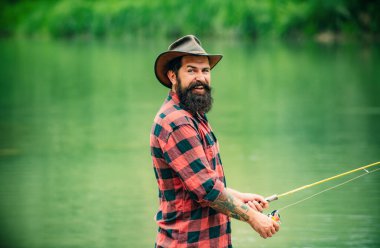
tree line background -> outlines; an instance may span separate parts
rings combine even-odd
[[[4,37],[16,36],[64,38],[85,37],[90,38],[121,37],[136,36],[147,37],[160,36],[172,38],[182,34],[193,33],[204,36],[215,37],[248,38],[253,39],[265,37],[271,37],[287,39],[302,39],[353,40],[376,41],[380,40],[380,0],[238,0],[192,0],[188,1],[172,0],[161,1],[145,0],[6,0],[0,2],[0,35]]]

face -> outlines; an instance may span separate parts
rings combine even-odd
[[[199,82],[206,84],[210,86],[211,81],[211,77],[209,61],[207,57],[203,56],[184,56],[182,59],[182,65],[178,72],[178,80],[175,75],[169,75],[169,79],[171,79],[173,86],[173,91],[177,91],[179,87],[178,81],[182,82],[180,86],[182,90],[188,88],[192,84]],[[196,94],[205,94],[205,89],[201,86],[193,88],[192,92]]]
[[[173,85],[172,90],[176,92],[183,107],[193,114],[198,113],[207,113],[211,109],[212,103],[211,91],[210,82],[211,77],[210,72],[210,67],[208,58],[203,56],[184,56],[181,61],[182,65],[178,72],[178,77],[174,72],[170,71],[168,72],[168,76],[171,81]]]

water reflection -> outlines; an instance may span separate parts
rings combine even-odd
[[[154,79],[153,66],[155,57],[169,43],[155,44],[146,41],[130,42],[81,42],[1,41],[0,142],[0,192],[1,242],[19,247],[144,247],[153,245],[156,229],[153,217],[157,207],[157,191],[149,154],[148,140],[152,119],[168,92]],[[229,186],[245,191],[252,191],[267,195],[279,193],[379,160],[380,121],[379,78],[380,55],[378,47],[362,47],[354,45],[328,47],[309,44],[288,45],[272,43],[253,43],[232,42],[216,43],[204,41],[209,51],[224,53],[224,59],[213,72],[215,104],[209,118],[220,143],[222,156]],[[233,238],[236,247],[377,247],[380,243],[378,236],[380,217],[376,207],[380,203],[379,174],[373,174],[284,211],[282,231],[272,240],[262,240],[244,223],[233,222]],[[272,208],[280,208],[333,185],[335,182],[272,203]]]

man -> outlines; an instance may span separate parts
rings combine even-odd
[[[260,212],[268,207],[268,203],[261,195],[246,193],[242,193],[227,187],[220,157],[218,143],[205,115],[211,108],[212,103],[211,90],[211,69],[221,60],[222,56],[207,54],[196,37],[192,35],[188,35],[179,39],[169,46],[169,50],[159,55],[155,64],[155,74],[159,81],[165,86],[171,89],[167,98],[155,118],[150,137],[151,154],[159,190],[160,205],[156,218],[159,227],[156,242],[156,247],[232,247],[231,238],[230,217],[246,222],[264,238],[271,237],[279,230],[279,224]]]

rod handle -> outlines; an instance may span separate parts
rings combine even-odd
[[[266,201],[270,202],[274,201],[278,199],[278,197],[276,194],[265,198]]]

